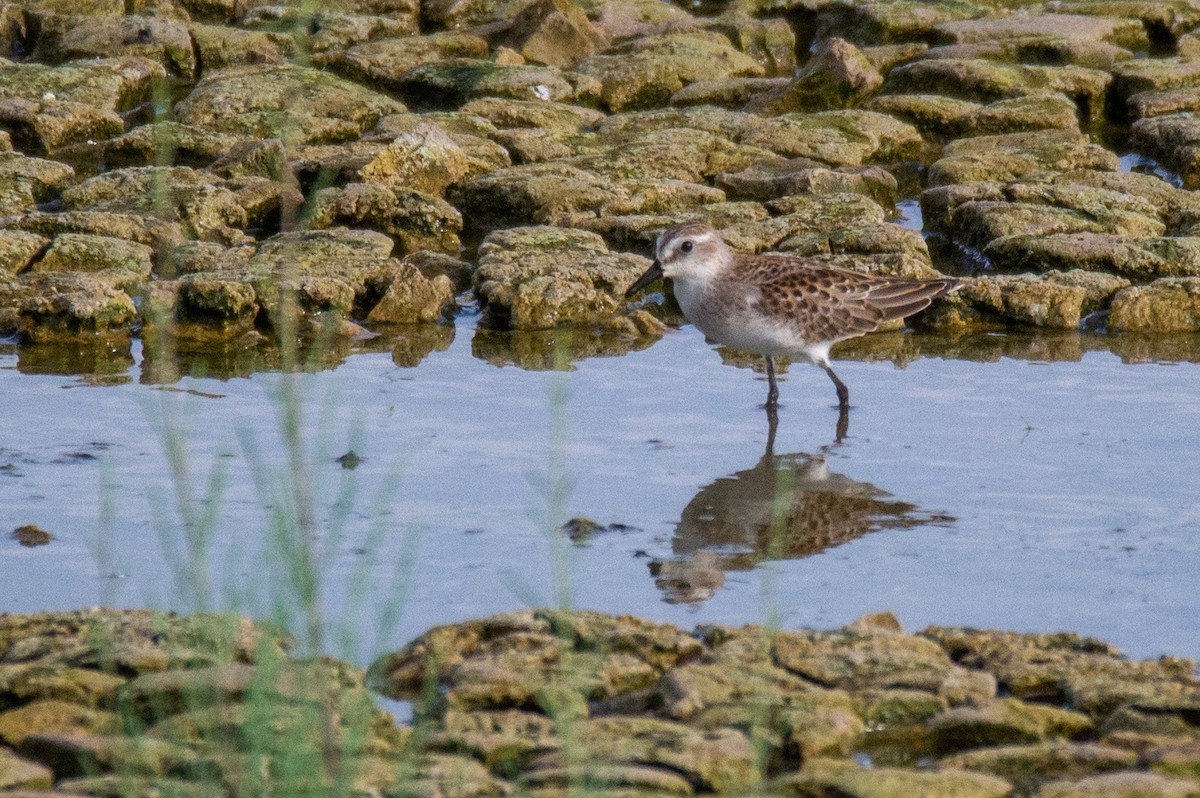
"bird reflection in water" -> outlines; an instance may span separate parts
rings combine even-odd
[[[649,567],[667,602],[697,604],[711,598],[723,585],[728,571],[748,570],[765,561],[802,558],[848,542],[875,531],[954,521],[954,517],[923,512],[916,505],[898,500],[873,485],[828,470],[828,453],[840,445],[847,432],[846,413],[840,414],[834,443],[813,454],[798,453],[778,455],[774,453],[776,414],[768,412],[769,438],[762,458],[752,467],[721,478],[702,488],[683,510],[672,541],[673,558],[653,561]]]

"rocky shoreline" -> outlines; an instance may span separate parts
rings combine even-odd
[[[0,616],[0,796],[182,796],[287,795],[442,796],[563,795],[583,790],[631,796],[713,794],[804,796],[1039,796],[1051,798],[1200,795],[1200,685],[1194,661],[1167,656],[1151,661],[1128,661],[1106,642],[1069,633],[1035,634],[939,627],[908,635],[888,612],[865,617],[844,628],[822,631],[702,626],[693,630],[593,612],[525,610],[433,629],[398,651],[381,657],[367,671],[334,658],[294,658],[287,634],[237,616],[96,610]],[[413,702],[413,721],[401,724],[374,703],[377,693]]]
[[[463,299],[478,300],[488,329],[533,332],[568,326],[616,337],[632,349],[650,344],[673,317],[656,304],[623,300],[659,228],[684,219],[711,221],[741,252],[786,251],[860,270],[924,277],[941,271],[974,275],[966,289],[932,307],[916,324],[952,334],[1007,328],[1130,331],[1155,335],[1200,332],[1200,168],[1195,154],[1200,130],[1200,7],[1189,0],[1062,0],[1018,4],[979,0],[749,0],[677,6],[658,0],[350,0],[273,4],[256,0],[8,0],[0,7],[0,142],[0,331],[29,345],[94,341],[119,350],[134,336],[181,348],[249,349],[281,336],[356,338],[390,327],[447,324]],[[897,224],[897,201],[918,199],[924,231]]]

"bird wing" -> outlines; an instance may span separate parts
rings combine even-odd
[[[784,256],[757,256],[740,258],[730,279],[758,286],[758,306],[763,313],[796,327],[806,340],[839,340],[874,331],[884,322],[906,317],[927,307],[933,299],[953,288],[958,281],[948,278],[926,280],[886,277],[861,273],[829,266],[806,259]]]

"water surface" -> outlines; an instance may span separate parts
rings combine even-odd
[[[1029,630],[1071,629],[1108,639],[1139,658],[1167,652],[1200,658],[1200,513],[1193,460],[1200,449],[1200,338],[995,334],[954,340],[905,334],[877,335],[833,354],[852,399],[848,436],[839,442],[833,385],[814,367],[793,367],[782,383],[779,427],[770,451],[762,375],[724,360],[690,325],[623,356],[587,357],[555,372],[553,338],[484,334],[468,314],[453,328],[426,328],[329,353],[312,373],[299,376],[317,510],[315,547],[326,576],[325,611],[360,633],[352,654],[363,661],[435,625],[525,606],[558,602],[684,624],[758,622],[775,616],[784,627],[838,625],[869,611],[893,610],[910,630],[933,624],[966,624]],[[228,475],[207,559],[211,574],[203,600],[268,615],[272,598],[290,587],[269,529],[273,510],[287,503],[287,462],[279,431],[281,378],[268,357],[243,352],[148,364],[137,341],[130,352],[83,352],[68,363],[46,351],[9,346],[0,353],[0,388],[7,399],[0,460],[0,611],[28,611],[105,604],[192,609],[195,572],[182,552],[179,501],[201,510],[214,464]],[[185,433],[187,479],[172,479],[164,453],[163,418]],[[22,548],[6,531],[33,522],[56,535],[48,546]],[[598,338],[575,342],[593,354],[613,344]],[[551,532],[572,516],[592,521],[564,532]],[[177,377],[200,367],[212,374],[249,376]]]

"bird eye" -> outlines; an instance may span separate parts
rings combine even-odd
[[[694,247],[693,241],[687,240],[680,245],[680,251],[686,254],[691,252]]]

